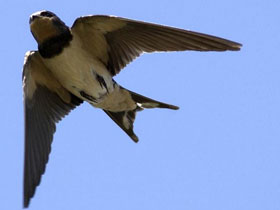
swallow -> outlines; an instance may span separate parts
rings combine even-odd
[[[117,83],[113,78],[117,74],[128,64],[143,53],[192,50],[193,51],[239,51],[242,45],[238,43],[211,35],[150,23],[132,20],[119,17],[99,15],[78,17],[70,29],[63,21],[52,12],[43,10],[32,14],[29,21],[31,32],[38,44],[38,51],[28,51],[25,55],[23,70],[23,79],[25,135],[24,176],[24,208],[28,207],[31,199],[34,195],[36,188],[39,184],[46,167],[57,123],[72,110],[86,101],[94,107],[102,109],[135,143],[138,139],[133,130],[133,125],[137,112],[147,108],[165,108],[177,111],[178,107],[149,98],[128,90]]]

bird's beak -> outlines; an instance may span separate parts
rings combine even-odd
[[[39,17],[38,15],[31,15],[29,19],[29,24],[31,24],[36,18],[40,18]]]

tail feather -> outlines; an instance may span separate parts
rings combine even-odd
[[[103,111],[119,126],[122,130],[126,132],[129,137],[136,143],[140,140],[138,138],[136,135],[133,130],[133,124],[135,119],[136,113],[137,110],[126,111],[118,112],[113,112],[105,110]]]
[[[178,110],[180,108],[179,107],[172,105],[160,102],[141,95],[125,89],[127,91],[128,91],[132,99],[135,103],[136,104],[136,108],[137,109],[118,112],[114,112],[103,109],[106,114],[125,132],[126,132],[129,137],[135,142],[137,143],[139,140],[133,130],[133,124],[135,120],[136,114],[137,111],[141,111],[145,108],[166,108],[174,110]]]
[[[146,108],[166,108],[174,110],[178,110],[180,108],[177,106],[172,105],[157,101],[147,97],[141,95],[134,92],[128,90],[133,100],[138,104],[140,104],[141,107]]]

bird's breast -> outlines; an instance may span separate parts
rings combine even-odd
[[[87,101],[93,103],[98,103],[105,95],[114,90],[114,83],[111,76],[104,65],[99,60],[88,53],[83,49],[78,39],[74,37],[69,46],[65,47],[60,54],[48,59],[44,59],[45,64],[61,84],[69,91],[78,97],[82,98]]]

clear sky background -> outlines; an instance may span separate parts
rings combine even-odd
[[[128,136],[101,111],[85,104],[77,108],[58,125],[47,169],[31,203],[29,210],[78,210],[106,210],[111,209],[132,210],[280,210],[280,59],[279,55],[280,41],[280,2],[276,0],[240,0],[234,1],[214,0],[208,1],[204,0],[116,1],[111,0],[47,1],[11,1],[2,2],[0,8],[0,22],[1,26],[0,41],[1,70],[0,85],[0,114],[1,120],[0,145],[0,208],[4,210],[17,210],[22,208],[23,158],[24,143],[23,138],[23,102],[21,76],[25,51],[37,49],[37,45],[30,32],[28,20],[31,13],[44,9],[53,11],[70,27],[77,17],[90,14],[108,14],[183,28],[219,36],[242,43],[244,48],[239,52],[207,53],[193,52],[146,54],[132,63],[116,77],[117,81],[125,87],[146,96],[169,103],[180,106],[178,111],[155,109],[138,113],[135,125],[135,131],[141,141],[137,144],[133,143]]]

